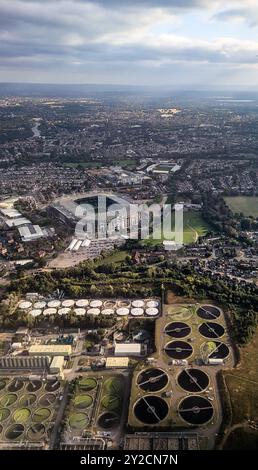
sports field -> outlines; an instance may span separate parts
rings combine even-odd
[[[258,217],[258,197],[244,196],[238,196],[234,197],[225,197],[224,199],[227,204],[233,213],[242,213],[246,216],[252,216],[256,218]]]
[[[183,240],[185,245],[197,242],[198,238],[205,235],[210,229],[209,225],[205,222],[200,212],[194,211],[188,211],[184,213],[184,231]],[[150,245],[157,245],[163,242],[166,239],[163,234],[161,240],[150,239],[145,241],[145,244]],[[173,213],[172,216],[172,232],[174,229],[174,224]]]

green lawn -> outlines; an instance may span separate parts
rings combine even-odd
[[[204,220],[200,212],[194,211],[188,211],[184,213],[184,234],[183,238],[184,240],[184,244],[190,244],[196,242],[200,236],[204,236],[208,232],[210,228],[208,224]],[[165,240],[163,233],[161,239],[162,240],[155,240],[153,239],[147,240],[146,239],[144,243],[148,245],[157,245],[161,243]],[[174,227],[173,213],[172,215],[172,230]]]
[[[246,216],[252,216],[256,218],[258,217],[258,197],[241,196],[237,196],[235,197],[225,197],[224,199],[226,203],[229,207],[233,213],[242,213]]]
[[[97,267],[99,266],[106,265],[114,263],[115,264],[119,264],[123,262],[128,254],[130,254],[126,251],[119,251],[112,253],[104,258],[99,260],[95,262],[95,266]]]

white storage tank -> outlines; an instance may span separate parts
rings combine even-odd
[[[91,315],[100,315],[100,309],[98,308],[91,308],[89,309],[88,309],[87,313]]]
[[[65,315],[69,314],[69,313],[71,309],[67,307],[63,307],[59,309],[58,312],[59,315]]]
[[[48,302],[48,307],[53,308],[58,308],[61,304],[60,300],[52,300]]]
[[[78,307],[82,307],[84,308],[88,306],[89,305],[89,301],[86,299],[80,299],[76,301],[76,306]]]
[[[149,308],[157,308],[159,306],[159,302],[155,300],[149,300],[151,301],[147,301],[146,306]]]
[[[144,312],[143,308],[132,308],[131,311],[131,315],[134,316],[141,316],[145,313]]]
[[[124,316],[129,315],[130,312],[128,308],[122,307],[120,309],[119,307],[116,311],[117,315],[120,316]]]
[[[146,311],[146,315],[151,316],[157,316],[159,314],[159,310],[156,308],[147,308]]]
[[[41,309],[33,309],[30,311],[30,315],[34,317],[36,317],[40,315],[41,315],[42,311]]]
[[[101,300],[92,300],[90,303],[90,307],[97,308],[101,307],[103,303]]]
[[[75,308],[74,311],[76,315],[80,316],[84,316],[86,313],[86,309],[84,308]]]
[[[65,299],[67,300],[63,300],[62,303],[62,307],[68,307],[70,308],[74,306],[75,302],[74,300],[70,299]]]
[[[29,301],[22,301],[18,304],[18,308],[23,310],[27,310],[31,308],[32,307],[32,303]]]
[[[144,301],[140,300],[136,300],[132,302],[132,307],[139,308],[145,307],[144,306]]]
[[[43,314],[47,316],[49,315],[53,315],[57,313],[57,309],[55,308],[47,308],[43,310]]]
[[[34,308],[37,309],[42,309],[46,307],[46,302],[44,301],[38,301],[34,303]]]
[[[114,309],[108,308],[104,309],[101,311],[102,316],[103,315],[113,315],[114,313]]]

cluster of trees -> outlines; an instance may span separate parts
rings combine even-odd
[[[237,237],[238,233],[238,222],[234,217],[231,211],[225,202],[222,196],[209,193],[204,193],[202,198],[203,204],[202,216],[207,223],[217,231],[222,232],[229,236],[233,238]]]

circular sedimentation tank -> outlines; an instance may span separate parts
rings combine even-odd
[[[200,306],[197,310],[197,315],[201,318],[205,320],[213,320],[219,318],[221,313],[219,308],[211,305],[202,305],[204,306]]]
[[[58,312],[59,315],[68,315],[71,310],[71,309],[67,307],[63,307],[59,309]]]
[[[159,306],[159,302],[155,300],[151,300],[146,302],[146,307],[149,308],[158,308]]]
[[[129,308],[123,307],[121,307],[117,309],[116,312],[118,316],[125,316],[129,315],[130,311]]]
[[[191,333],[191,329],[189,325],[187,323],[181,322],[172,322],[165,326],[165,334],[173,338],[183,338],[187,336]]]
[[[156,316],[160,313],[159,312],[158,308],[152,307],[148,308],[146,310],[146,315],[149,316]]]
[[[199,327],[199,331],[202,336],[213,339],[219,338],[223,336],[225,332],[225,330],[223,326],[217,323],[213,322],[205,322]]]
[[[144,306],[144,301],[142,300],[136,300],[132,302],[132,307],[137,308],[143,308]]]
[[[42,311],[41,309],[33,309],[30,311],[30,315],[34,317],[34,318],[40,315],[41,315]]]
[[[157,392],[163,389],[167,386],[168,382],[168,376],[162,369],[156,368],[152,368],[145,370],[140,373],[137,378],[137,385],[143,390],[147,392]]]
[[[2,422],[6,420],[8,417],[9,419],[10,414],[10,410],[8,408],[4,407],[5,408],[0,408],[0,422]]]
[[[31,308],[32,307],[32,303],[29,301],[22,301],[18,304],[18,308],[23,310],[27,310]]]
[[[85,299],[80,299],[76,301],[76,306],[80,308],[80,307],[84,308],[88,306],[89,304],[89,300]]]
[[[69,426],[74,429],[79,430],[85,429],[87,426],[89,422],[89,418],[87,414],[78,412],[78,413],[72,413],[69,419]]]
[[[137,419],[143,423],[150,425],[154,425],[158,424],[165,419],[168,413],[169,409],[167,402],[162,398],[155,395],[147,395],[140,398],[136,403],[134,407],[134,413]]]
[[[0,391],[4,389],[5,388],[7,384],[7,380],[3,379],[0,379]]]
[[[132,316],[142,316],[144,315],[144,311],[143,308],[132,308],[130,313],[131,313]]]
[[[192,396],[185,398],[181,401],[179,405],[178,412],[181,418],[186,422],[192,425],[201,425],[205,424],[211,420],[213,416],[214,412],[213,407],[209,400],[203,397],[196,395],[197,396]]]
[[[61,306],[61,301],[59,300],[52,300],[48,302],[48,307],[51,308],[55,308],[55,309]]]
[[[51,412],[49,408],[47,408],[41,407],[43,408],[39,408],[33,413],[32,420],[32,421],[37,423],[41,423],[47,420],[51,416]]]
[[[17,400],[17,395],[14,393],[7,393],[1,397],[0,402],[0,406],[5,407],[12,406]]]
[[[225,359],[227,358],[229,354],[229,350],[228,346],[224,343],[219,341],[208,341],[202,345],[202,350],[204,355],[209,359]]]
[[[31,413],[29,409],[27,408],[19,408],[15,410],[12,417],[13,417],[13,421],[20,424],[24,424],[29,420]]]
[[[46,302],[44,301],[38,301],[34,303],[34,309],[42,309],[46,307]]]
[[[86,312],[86,309],[84,308],[76,308],[75,307],[74,312],[77,316],[85,316]]]
[[[55,403],[56,399],[56,395],[53,393],[46,393],[40,397],[39,401],[39,405],[43,407],[46,407],[50,406],[50,407]]]
[[[31,393],[30,394],[26,394],[21,397],[19,401],[19,405],[22,407],[29,407],[33,404],[35,403],[36,399],[37,398],[35,394]]]
[[[91,308],[89,309],[88,309],[87,313],[91,315],[100,315],[100,309],[98,308]]]
[[[7,387],[8,391],[12,392],[16,392],[20,391],[23,387],[24,386],[24,382],[22,380],[18,379],[14,379]]]
[[[82,378],[84,379],[80,379],[78,383],[80,390],[86,391],[90,391],[95,389],[97,386],[97,382],[95,378]]]
[[[41,423],[35,423],[28,429],[27,436],[29,440],[33,442],[37,442],[41,441],[44,436],[46,432],[46,430],[45,426]]]
[[[6,439],[11,440],[18,440],[23,436],[24,430],[24,426],[21,424],[13,424],[7,428],[5,435]]]
[[[114,413],[110,412],[106,412],[102,414],[101,414],[98,419],[98,426],[102,428],[103,429],[111,429],[117,427],[119,424],[119,417]]]
[[[75,408],[80,410],[83,409],[87,408],[91,406],[93,402],[93,398],[89,395],[86,394],[76,395],[73,401],[73,404]]]
[[[183,322],[188,320],[192,317],[193,313],[193,309],[190,305],[188,306],[179,306],[174,309],[173,310],[171,314],[170,314],[174,322],[175,321],[183,321]]]
[[[95,308],[100,308],[102,306],[103,302],[100,300],[92,300],[90,303],[90,307]]]
[[[56,381],[51,381],[47,382],[45,386],[45,390],[48,392],[55,392],[59,390],[61,385],[59,381],[55,380]]]
[[[114,309],[110,308],[106,308],[102,310],[101,313],[103,315],[114,315]]]
[[[193,351],[193,350],[192,346],[188,343],[184,341],[173,341],[168,343],[165,347],[165,351],[168,356],[174,359],[182,360],[188,358],[192,355]]]
[[[104,302],[104,308],[107,309],[114,309],[116,306],[116,301],[108,300]]]
[[[190,369],[185,369],[178,375],[177,380],[178,383],[181,388],[187,392],[196,393],[204,391],[208,387],[209,383],[209,378],[207,374],[201,370],[200,369],[188,368]]]
[[[37,392],[42,386],[42,381],[40,380],[33,380],[32,382],[32,380],[27,384],[26,389],[29,392]]]
[[[71,308],[74,306],[75,302],[74,300],[70,299],[65,299],[67,300],[63,300],[62,303],[62,307]]]
[[[43,315],[47,316],[54,315],[57,313],[57,309],[55,308],[47,308],[43,310]]]

